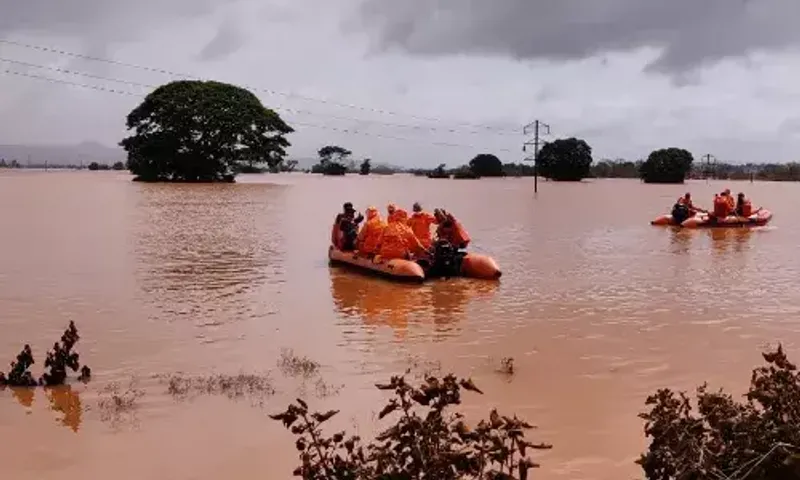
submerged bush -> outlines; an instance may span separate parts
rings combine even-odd
[[[35,363],[30,345],[26,344],[20,354],[18,354],[15,362],[11,362],[11,369],[7,375],[0,371],[0,386],[10,385],[8,386],[30,387],[41,385],[52,386],[64,384],[67,378],[67,369],[81,372],[78,379],[86,381],[91,377],[91,370],[87,365],[81,366],[79,362],[79,353],[71,351],[80,338],[74,322],[70,321],[69,325],[62,336],[60,342],[55,343],[52,350],[47,352],[45,363],[46,372],[36,381],[28,368]]]
[[[359,436],[347,436],[344,431],[326,437],[321,427],[339,412],[334,410],[323,413],[310,413],[308,405],[300,398],[285,411],[269,417],[280,422],[297,437],[295,445],[300,454],[300,464],[293,474],[307,480],[416,479],[427,478],[441,480],[472,479],[527,479],[529,470],[539,466],[526,455],[530,449],[549,449],[551,445],[531,443],[525,439],[525,431],[534,427],[520,419],[503,416],[492,410],[488,420],[482,420],[473,430],[467,426],[461,414],[446,412],[447,408],[461,403],[461,389],[482,393],[471,381],[448,375],[442,378],[429,377],[418,387],[411,386],[403,376],[393,376],[388,384],[377,385],[377,389],[393,391],[393,397],[380,412],[379,419],[394,415],[394,423],[377,435],[373,442],[363,444]]]
[[[768,365],[753,370],[749,389],[743,401],[735,401],[732,396],[721,391],[709,392],[705,384],[697,389],[697,412],[693,413],[690,400],[684,392],[677,393],[663,388],[646,400],[650,410],[640,415],[645,421],[645,434],[652,439],[648,451],[637,461],[648,479],[697,479],[714,478],[735,480],[800,479],[800,376],[779,345],[777,351],[763,354]]]

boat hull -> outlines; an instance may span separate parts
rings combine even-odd
[[[381,260],[376,261],[372,258],[360,255],[356,252],[348,252],[342,251],[331,245],[328,253],[330,262],[345,265],[384,276],[399,280],[415,282],[421,282],[425,280],[425,274],[423,269],[420,265],[413,261],[401,259]]]
[[[330,263],[344,265],[398,280],[414,282],[422,282],[428,278],[424,268],[418,263],[414,261],[401,259],[385,260],[370,258],[355,252],[348,252],[342,251],[331,245],[328,254]],[[462,259],[459,274],[464,277],[477,279],[494,280],[499,279],[502,273],[494,259],[486,255],[471,253],[466,253]]]
[[[713,220],[709,215],[699,215],[686,220],[680,225],[685,228],[747,228],[764,226],[768,224],[773,216],[772,211],[763,209],[748,217],[740,217],[733,215],[717,220]]]

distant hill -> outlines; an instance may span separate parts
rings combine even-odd
[[[126,152],[120,147],[110,147],[94,142],[85,142],[75,145],[0,145],[0,159],[4,159],[9,162],[16,160],[24,167],[29,160],[32,165],[40,165],[46,163],[53,165],[78,165],[82,163],[86,165],[92,162],[104,164],[112,164],[116,162],[126,160]]]

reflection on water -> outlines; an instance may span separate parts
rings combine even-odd
[[[355,318],[370,326],[389,326],[397,339],[404,339],[409,331],[409,325],[432,323],[437,338],[443,338],[456,332],[454,325],[464,317],[469,301],[489,300],[498,288],[499,282],[478,281],[466,279],[436,280],[421,285],[407,284],[365,275],[343,267],[330,267],[330,290],[337,310],[346,318]]]
[[[270,279],[281,276],[283,239],[280,228],[275,227],[281,223],[280,195],[284,188],[265,185],[187,185],[183,186],[143,185],[137,208],[139,216],[136,251],[142,271],[139,276],[145,299],[158,307],[162,314],[186,316],[203,324],[222,322],[238,317],[254,314],[246,296],[259,289]]]
[[[35,396],[35,388],[23,387],[8,387],[11,391],[15,400],[22,406],[28,408],[32,407]]]
[[[13,397],[21,407],[28,409],[33,407],[35,398],[39,392],[43,391],[49,402],[49,409],[62,415],[57,422],[77,433],[80,427],[82,420],[83,409],[79,393],[73,389],[71,385],[62,385],[55,387],[10,387],[0,388],[0,393],[7,389],[11,391]]]
[[[44,388],[50,403],[50,410],[61,413],[63,417],[58,420],[61,424],[69,428],[74,432],[78,433],[82,418],[82,406],[79,394],[69,385],[64,385],[60,386]]]
[[[718,255],[730,250],[736,253],[741,253],[747,250],[749,242],[754,234],[757,234],[758,230],[749,228],[711,228],[707,229],[712,242],[712,252]]]

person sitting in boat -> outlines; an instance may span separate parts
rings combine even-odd
[[[735,201],[730,193],[730,189],[726,189],[720,194],[715,194],[713,206],[713,211],[710,216],[713,221],[723,219],[732,214],[735,213]]]
[[[358,226],[364,218],[360,213],[356,217],[356,212],[351,202],[346,202],[343,206],[343,212],[337,214],[332,231],[332,244],[342,251],[350,251],[355,250],[358,233]]]
[[[450,213],[443,209],[434,209],[434,215],[438,225],[436,233],[437,239],[446,241],[459,249],[466,249],[471,240],[466,231],[458,220]]]
[[[735,209],[735,214],[740,217],[749,217],[762,209],[753,210],[751,201],[747,198],[743,192],[739,192],[737,196],[736,208]]]
[[[389,203],[387,206],[387,222],[390,221],[397,210],[397,206],[393,203]]]
[[[437,223],[436,217],[432,214],[423,210],[419,202],[413,203],[413,212],[407,222],[409,226],[422,245],[428,250],[432,245],[432,241],[431,226]]]
[[[382,234],[386,224],[381,217],[378,210],[373,206],[366,208],[366,221],[359,232],[356,245],[359,253],[369,256],[375,255],[378,251]]]
[[[691,194],[687,192],[685,195],[679,198],[673,207],[671,214],[675,223],[679,224],[688,218],[694,215],[698,212],[704,212],[706,211],[694,205],[691,198]]]
[[[382,232],[380,241],[379,254],[380,258],[384,260],[399,259],[411,259],[417,256],[423,256],[427,255],[427,251],[414,234],[409,226],[407,225],[408,215],[406,211],[400,208],[396,208]]]

